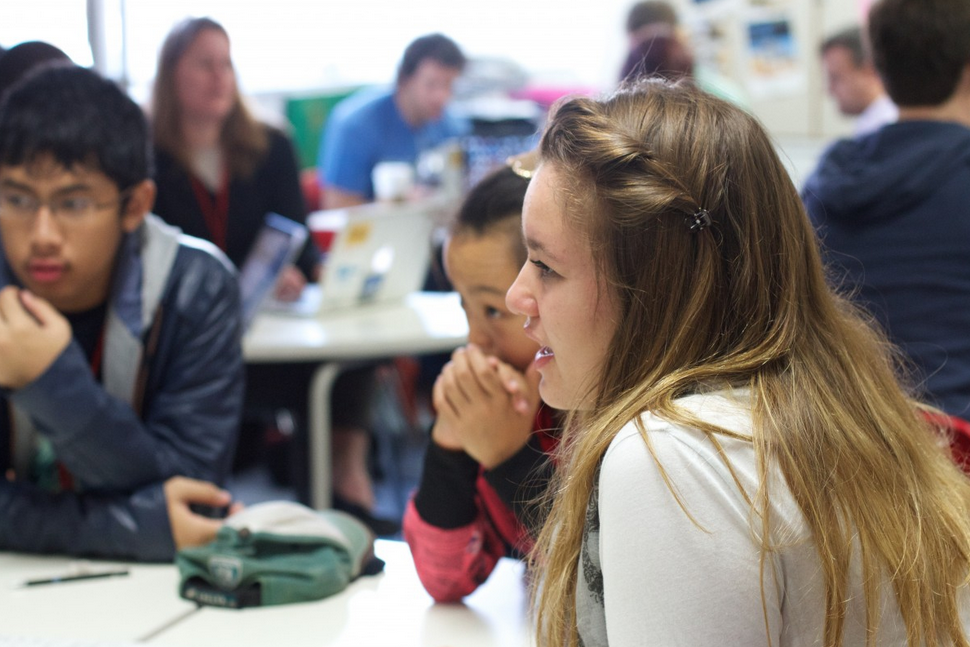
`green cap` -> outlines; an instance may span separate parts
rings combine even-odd
[[[214,541],[206,545],[180,550],[175,559],[181,575],[180,590],[182,597],[207,605],[235,608],[317,600],[341,591],[360,574],[364,566],[373,556],[373,537],[368,528],[354,517],[335,510],[315,511],[294,502],[279,501],[254,505],[228,518]]]

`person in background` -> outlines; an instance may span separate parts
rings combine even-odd
[[[268,212],[274,212],[303,224],[307,213],[300,187],[295,150],[285,134],[256,120],[247,109],[240,94],[231,56],[229,36],[220,24],[209,18],[189,18],[174,26],[162,44],[150,110],[156,154],[156,182],[159,190],[154,211],[162,218],[189,234],[214,242],[239,268],[250,250]],[[317,278],[319,255],[309,241],[295,265],[285,269],[275,290],[278,298],[297,298],[306,282]]]
[[[158,195],[155,210],[161,217],[189,233],[216,242],[237,266],[243,262],[269,211],[303,223],[307,212],[300,189],[295,152],[285,134],[255,120],[243,104],[232,63],[228,34],[220,24],[209,18],[189,18],[173,27],[161,49],[152,103],[152,117],[156,147]],[[302,498],[307,478],[298,467],[305,465],[307,387],[314,368],[313,364],[256,364],[247,367],[247,422],[242,440],[244,453],[264,454],[264,449],[281,442],[289,451],[278,452],[281,469],[275,470],[285,484],[294,484]],[[369,515],[375,501],[367,465],[369,410],[374,374],[367,368],[343,372],[335,384],[331,395],[335,504],[365,520],[380,535],[395,533],[399,525]],[[283,271],[276,289],[277,298],[296,298],[307,281],[318,278],[319,253],[309,240],[296,264]],[[256,429],[249,433],[251,419]]]
[[[420,483],[404,515],[404,534],[423,585],[436,602],[454,602],[473,592],[490,574],[499,558],[508,555],[524,556],[531,547],[536,515],[529,505],[549,479],[547,455],[556,444],[554,413],[539,401],[533,360],[539,347],[522,332],[523,317],[510,313],[504,303],[505,294],[525,259],[520,214],[528,180],[507,166],[482,180],[466,197],[445,246],[445,267],[449,278],[461,296],[469,326],[469,345],[457,350],[438,378],[432,394],[436,415]]]
[[[628,12],[625,25],[628,42],[628,48],[631,52],[643,43],[657,37],[674,37],[678,22],[677,13],[671,4],[663,0],[644,0],[631,6]]]
[[[0,550],[51,552],[135,560],[170,561],[177,548],[211,541],[221,522],[194,513],[192,504],[226,507],[230,495],[217,487],[228,475],[237,436],[244,387],[238,289],[232,267],[223,254],[206,242],[185,236],[149,213],[155,194],[148,127],[141,109],[118,87],[93,72],[71,65],[58,65],[36,71],[13,88],[0,104],[0,410],[0,464],[8,478],[0,480]]]
[[[821,59],[827,81],[828,94],[835,99],[842,114],[855,117],[854,134],[858,136],[874,132],[886,124],[895,122],[898,116],[898,110],[886,93],[863,39],[862,30],[858,27],[849,27],[825,39],[820,48]]]
[[[970,418],[970,239],[970,37],[970,0],[885,0],[874,5],[868,21],[874,62],[892,100],[899,108],[899,119],[870,135],[836,142],[825,152],[801,191],[805,206],[822,239],[826,258],[842,281],[852,289],[914,365],[924,397],[953,417]]]
[[[381,162],[405,162],[414,165],[422,152],[432,149],[464,132],[465,126],[447,111],[454,83],[464,69],[465,58],[460,49],[452,40],[442,34],[430,34],[416,39],[407,46],[398,68],[395,86],[391,89],[367,89],[359,92],[339,103],[328,119],[321,141],[318,166],[324,198],[324,208],[333,209],[368,203],[375,199],[372,180],[374,168]],[[367,462],[371,447],[371,438],[367,433],[334,433],[335,467],[335,506],[367,519],[374,504],[372,479],[360,466]],[[356,376],[372,390],[376,389],[375,366],[369,365],[356,370]],[[391,529],[391,525],[377,519],[379,528]],[[428,287],[438,287],[433,276],[429,276]],[[434,358],[424,358],[423,365],[434,364]],[[347,460],[337,460],[337,456],[346,456]]]
[[[509,310],[527,317],[526,334],[538,344],[539,394],[547,405],[569,411],[550,487],[551,509],[534,551],[537,645],[692,645],[966,645],[970,610],[970,480],[958,469],[918,404],[898,382],[892,347],[859,310],[828,287],[815,235],[784,164],[759,121],[734,105],[690,86],[650,80],[601,100],[579,97],[558,105],[540,143],[540,162],[526,194],[522,219],[528,259],[506,296]]]
[[[684,79],[693,80],[694,61],[689,49],[678,39],[672,35],[656,36],[640,43],[631,50],[621,70],[621,78],[623,82],[630,83],[642,78],[658,77],[673,81]]]
[[[321,184],[324,188],[324,207],[330,209],[363,204],[375,200],[372,178],[373,169],[381,162],[394,161],[415,164],[420,154],[462,134],[465,129],[465,125],[447,112],[446,108],[452,96],[452,86],[464,69],[465,58],[458,46],[449,38],[439,33],[419,37],[408,45],[398,68],[394,89],[372,89],[361,91],[339,103],[328,119],[321,142],[318,166]]]
[[[0,58],[0,100],[9,88],[36,68],[51,63],[58,63],[71,62],[70,58],[61,50],[53,45],[40,41],[30,41],[16,45],[5,52]]]
[[[628,54],[621,68],[619,78],[621,82],[627,80],[635,66],[650,70],[655,60],[671,68],[663,71],[684,77],[688,68],[695,83],[704,90],[734,103],[746,109],[750,106],[746,90],[739,84],[712,67],[695,61],[691,45],[679,28],[679,19],[673,5],[665,0],[643,0],[632,5],[628,11],[625,26],[628,44]],[[656,38],[661,51],[655,51],[652,43]],[[670,39],[677,40],[677,45],[668,45]]]

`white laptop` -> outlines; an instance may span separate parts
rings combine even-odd
[[[292,263],[301,251],[308,236],[307,228],[301,224],[274,213],[268,213],[251,249],[239,271],[239,281],[244,331],[248,328],[258,310],[270,297],[272,291],[283,268]]]
[[[377,203],[340,210],[344,213],[345,223],[334,239],[325,264],[319,292],[319,311],[323,312],[370,303],[399,300],[422,287],[426,278],[431,259],[432,245],[431,241],[436,219],[441,209],[440,203],[418,202],[414,203]]]

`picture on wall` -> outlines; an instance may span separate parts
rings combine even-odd
[[[770,13],[754,12],[746,26],[748,41],[748,86],[753,95],[763,97],[796,93],[805,85],[805,72],[798,56],[798,46],[791,20],[784,12],[774,12]]]

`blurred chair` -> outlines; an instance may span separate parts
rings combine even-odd
[[[970,422],[960,417],[941,414],[926,414],[927,418],[946,436],[954,460],[966,473],[970,475]]]
[[[300,183],[305,203],[310,212],[316,211],[323,208],[323,198],[324,190],[320,183],[316,167],[309,167],[300,171]]]

